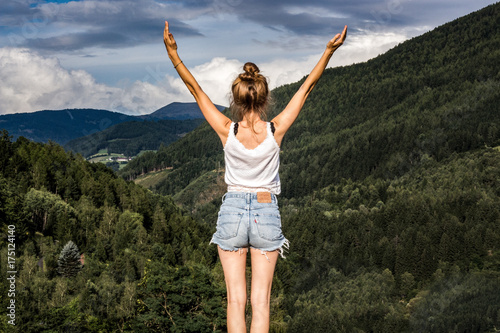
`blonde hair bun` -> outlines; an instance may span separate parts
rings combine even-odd
[[[247,62],[243,67],[244,73],[241,73],[240,75],[240,79],[245,80],[255,80],[258,75],[260,71],[258,67],[254,63],[250,62]]]
[[[260,72],[259,68],[253,62],[247,62],[243,67],[244,72],[238,75],[232,85],[232,93],[231,110],[233,114],[233,119],[238,122],[242,120],[249,111],[257,112],[262,119],[267,119],[267,108],[269,100],[269,90],[267,80]]]

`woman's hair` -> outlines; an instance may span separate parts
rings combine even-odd
[[[254,63],[248,62],[243,67],[244,72],[238,75],[232,85],[232,100],[230,105],[234,120],[238,122],[244,119],[246,113],[252,111],[257,112],[262,119],[267,120],[267,109],[269,101],[269,91],[266,78],[261,74],[259,74],[259,68]]]

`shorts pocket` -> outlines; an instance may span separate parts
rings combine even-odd
[[[283,238],[281,227],[281,219],[279,214],[254,214],[254,222],[256,223],[258,231],[260,237],[266,240],[271,241],[277,240]]]
[[[217,224],[217,228],[215,236],[220,239],[226,240],[237,236],[239,228],[243,214],[241,213],[219,212],[218,217]]]

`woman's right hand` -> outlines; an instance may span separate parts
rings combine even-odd
[[[177,45],[175,40],[173,36],[169,31],[169,28],[168,21],[165,21],[164,36],[164,43],[166,48],[169,55],[177,51]]]

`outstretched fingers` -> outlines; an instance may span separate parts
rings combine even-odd
[[[341,36],[341,34],[339,33],[335,35],[331,40],[332,43],[338,42],[337,41]]]
[[[347,33],[347,26],[346,24],[340,38],[342,42],[345,40]]]
[[[340,33],[335,36],[333,40],[336,42],[343,43],[345,40],[347,32],[347,26],[346,24],[341,34]]]
[[[164,39],[170,39],[171,34],[170,34],[169,30],[169,26],[168,21],[165,21],[164,35]]]
[[[167,46],[167,51],[176,50],[177,48],[177,46],[175,40],[173,36],[169,31],[169,25],[168,21],[165,21],[164,36],[164,41],[166,48]]]
[[[345,40],[347,32],[347,26],[346,24],[342,32],[337,34],[331,39],[327,45],[327,47],[335,50],[336,49],[342,45]]]

